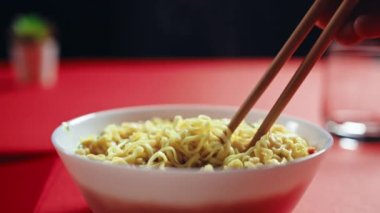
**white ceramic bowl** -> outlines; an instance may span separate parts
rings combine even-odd
[[[134,212],[211,212],[229,212],[233,211],[262,212],[287,212],[293,209],[316,173],[319,163],[326,152],[332,145],[333,139],[325,130],[311,123],[298,119],[285,116],[281,116],[277,121],[306,139],[309,143],[317,148],[317,152],[305,158],[299,159],[282,166],[266,167],[258,169],[249,169],[207,172],[191,169],[171,169],[163,170],[114,165],[85,159],[73,153],[78,145],[81,137],[99,133],[108,124],[129,121],[147,120],[153,117],[171,118],[176,115],[181,115],[185,117],[192,117],[202,114],[208,115],[214,118],[231,118],[237,108],[195,105],[162,105],[155,106],[130,107],[99,112],[86,115],[68,121],[69,132],[63,124],[55,130],[52,136],[53,143],[58,153],[72,177],[80,188],[91,209],[95,212],[119,212],[123,211]],[[252,122],[264,117],[266,112],[252,111],[246,120]]]

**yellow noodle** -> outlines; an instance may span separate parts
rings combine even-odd
[[[176,115],[172,120],[156,118],[142,122],[126,122],[119,125],[112,124],[106,127],[98,137],[89,137],[82,140],[76,151],[77,154],[93,160],[104,161],[116,164],[125,164],[159,168],[163,169],[167,167],[186,168],[196,167],[206,171],[212,171],[216,168],[228,169],[249,168],[255,168],[266,165],[275,165],[284,164],[295,159],[309,155],[309,150],[314,148],[309,146],[307,142],[281,125],[275,124],[268,133],[261,138],[252,148],[247,146],[261,124],[257,123],[249,124],[243,121],[232,135],[228,129],[229,119],[213,119],[204,115],[192,118],[184,118]]]

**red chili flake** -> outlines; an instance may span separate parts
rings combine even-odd
[[[311,154],[315,153],[316,149],[313,147],[309,147],[307,151],[308,151],[309,154]]]

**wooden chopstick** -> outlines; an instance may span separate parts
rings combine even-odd
[[[333,39],[334,34],[336,33],[343,23],[348,17],[351,12],[359,0],[343,0],[339,7],[324,30],[323,31],[316,42],[299,67],[274,105],[271,109],[253,138],[248,146],[249,147],[254,145],[263,135],[267,133],[273,124],[277,119],[283,110],[300,86],[310,72],[312,68],[318,60],[323,54],[327,49]]]
[[[290,81],[265,118],[260,127],[251,141],[248,147],[254,146],[257,141],[265,134],[266,134],[300,86],[310,72],[317,61],[327,49],[332,40],[334,35],[349,15],[359,0],[343,0],[334,14],[330,21],[317,40],[293,76]],[[237,112],[229,124],[229,129],[231,133],[234,131],[256,102],[277,74],[281,68],[292,55],[302,42],[313,27],[316,21],[319,17],[322,10],[330,0],[317,0],[311,7],[283,47],[277,55],[269,68],[265,74]]]
[[[228,126],[230,131],[234,132],[237,127],[241,122],[264,92],[269,85],[278,73],[282,67],[294,53],[296,50],[304,40],[313,27],[318,18],[321,11],[327,4],[330,0],[316,0],[307,12],[289,38],[274,59],[262,78],[257,84],[245,101],[234,116]]]

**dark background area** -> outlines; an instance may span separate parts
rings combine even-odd
[[[65,58],[70,57],[234,57],[273,56],[283,44],[314,0],[295,0],[291,1],[269,0],[145,0],[106,1],[102,0],[84,1],[73,1],[3,0],[0,9],[0,59],[6,58],[8,54],[9,40],[9,28],[13,20],[17,15],[25,13],[34,13],[42,16],[54,23],[61,49],[61,56]],[[305,43],[297,53],[297,55],[304,55],[319,32],[315,29]]]

